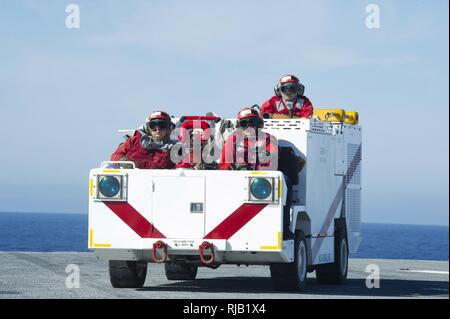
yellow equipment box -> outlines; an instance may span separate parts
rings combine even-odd
[[[346,113],[345,110],[341,109],[314,109],[313,113],[313,117],[318,117],[321,121],[336,122],[344,122],[346,117]]]
[[[346,112],[345,121],[345,123],[354,125],[358,124],[359,120],[359,116],[358,112]]]

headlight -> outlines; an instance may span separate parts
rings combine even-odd
[[[272,185],[270,181],[269,183],[269,180],[265,178],[256,178],[251,182],[250,189],[251,193],[256,199],[263,200],[268,199],[272,194]]]
[[[275,178],[271,177],[249,177],[249,182],[248,186],[249,188],[248,201],[251,202],[270,203],[274,203],[278,201],[275,195]]]
[[[99,174],[99,175],[93,175],[95,183],[93,183],[93,188],[91,192],[93,195],[93,199],[97,201],[127,201],[127,174]]]
[[[117,177],[113,176],[103,176],[99,181],[99,192],[104,196],[110,198],[114,197],[120,192],[121,188],[121,184]]]

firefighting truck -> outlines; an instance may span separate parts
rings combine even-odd
[[[293,153],[287,173],[284,168],[274,171],[234,170],[220,170],[208,168],[182,168],[170,170],[136,169],[132,163],[106,162],[90,171],[89,188],[89,225],[88,246],[98,257],[109,261],[109,273],[112,286],[118,288],[141,288],[145,281],[148,263],[163,263],[167,280],[195,280],[198,267],[218,268],[222,264],[269,266],[274,288],[278,290],[301,290],[305,286],[307,274],[314,271],[319,283],[343,283],[347,276],[349,253],[357,252],[361,239],[361,181],[362,135],[357,112],[347,112],[341,109],[317,109],[311,119],[274,117],[264,120],[264,131],[277,137],[279,148]],[[283,240],[283,209],[286,202],[287,188],[285,176],[293,171],[292,204],[290,208],[290,229],[295,235],[293,239]],[[223,127],[218,134],[225,136],[235,129],[236,119],[197,117],[211,124]],[[178,123],[186,117],[172,120]]]

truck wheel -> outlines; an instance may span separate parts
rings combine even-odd
[[[308,251],[305,236],[303,232],[297,231],[295,235],[295,251],[294,262],[290,263],[281,263],[271,264],[270,268],[272,283],[276,290],[293,291],[298,291],[305,288],[308,269],[307,265],[308,261]]]
[[[195,279],[197,274],[198,266],[185,263],[165,263],[165,270],[166,278],[169,280],[193,280]]]
[[[349,254],[347,237],[345,232],[339,232],[335,238],[335,263],[320,265],[316,267],[316,273],[317,281],[322,284],[341,284],[345,282],[347,277],[348,269],[348,254]]]
[[[111,283],[114,288],[141,288],[144,284],[147,272],[147,262],[143,261],[129,261],[109,260],[109,269],[110,279]]]

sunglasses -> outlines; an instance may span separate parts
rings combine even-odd
[[[282,93],[287,94],[298,94],[300,93],[300,89],[298,85],[294,84],[286,84],[288,85],[284,85],[280,88]]]
[[[240,120],[239,124],[240,126],[241,127],[245,129],[245,128],[250,127],[258,127],[259,125],[259,119],[256,117],[251,117],[253,118],[244,119]]]
[[[159,121],[154,121],[147,124],[150,130],[155,131],[158,129],[161,130],[166,129],[168,128],[168,124],[167,122]]]

